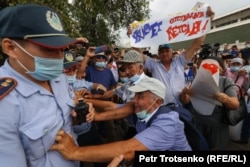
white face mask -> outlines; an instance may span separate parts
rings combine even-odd
[[[148,109],[151,108],[158,99],[156,99],[148,108],[143,110],[136,113],[138,119],[142,120],[147,118],[150,114],[149,112],[148,114]]]

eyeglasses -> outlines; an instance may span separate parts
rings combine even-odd
[[[106,56],[102,55],[97,55],[96,57],[97,59],[101,59],[101,58],[106,60]]]

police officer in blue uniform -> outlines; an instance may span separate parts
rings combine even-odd
[[[68,37],[65,33],[60,20],[57,14],[53,9],[44,6],[29,4],[25,5],[19,5],[12,7],[8,7],[0,11],[0,34],[2,50],[8,57],[4,64],[0,69],[0,158],[1,166],[10,167],[56,167],[78,167],[79,161],[70,161],[66,160],[58,153],[50,150],[51,145],[55,142],[55,137],[58,130],[62,129],[76,137],[72,129],[72,121],[71,112],[76,105],[70,96],[69,87],[65,76],[61,75],[63,70],[63,49],[69,45],[74,44],[78,40]]]

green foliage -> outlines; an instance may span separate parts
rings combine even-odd
[[[78,37],[82,36],[88,38],[90,42],[94,45],[109,44],[111,40],[116,40],[119,36],[119,29],[126,27],[135,20],[143,20],[148,19],[149,13],[149,0],[89,0],[73,0],[71,4],[66,0],[1,0],[0,6],[0,10],[5,7],[10,6],[14,6],[18,4],[22,4],[31,3],[43,5],[48,6],[56,10],[62,19],[62,22],[68,35],[72,37]],[[0,60],[3,58],[2,53],[0,49]]]
[[[149,9],[149,0],[128,0],[124,1],[120,0],[74,0],[72,4],[78,8],[76,15],[79,21],[80,28],[79,30],[81,34],[83,34],[92,41],[96,43],[96,44],[103,43],[110,41],[110,40],[118,38],[119,29],[126,27],[135,20],[143,20],[148,19]]]

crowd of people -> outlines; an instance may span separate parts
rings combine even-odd
[[[68,167],[87,166],[86,162],[93,163],[94,167],[103,166],[116,167],[123,159],[132,164],[136,151],[193,151],[192,147],[188,141],[185,132],[184,123],[180,120],[178,112],[172,111],[157,115],[152,122],[150,121],[157,112],[162,112],[168,104],[187,109],[192,116],[195,125],[205,138],[210,150],[225,150],[230,139],[229,126],[221,121],[223,110],[221,105],[216,105],[211,115],[202,115],[194,109],[191,99],[193,92],[190,86],[198,71],[201,63],[207,59],[216,60],[220,75],[218,85],[219,91],[211,97],[229,109],[235,109],[240,105],[237,96],[240,92],[232,87],[224,92],[225,86],[235,83],[240,86],[243,95],[250,95],[249,82],[250,64],[250,42],[246,42],[246,48],[238,49],[236,45],[229,49],[227,45],[219,56],[205,56],[197,54],[200,50],[206,36],[197,37],[190,46],[183,53],[174,52],[170,44],[159,45],[157,55],[149,56],[140,48],[131,48],[124,50],[116,46],[113,40],[109,47],[97,53],[95,46],[81,45],[88,43],[88,39],[83,37],[77,38],[70,38],[65,33],[59,17],[55,11],[49,7],[31,4],[4,8],[0,12],[0,34],[2,51],[8,56],[5,62],[0,68],[0,104],[1,108],[0,117],[0,161],[4,166],[13,167],[19,166],[26,167],[50,167],[55,166]],[[248,143],[250,124],[250,113],[243,121],[239,143]],[[85,105],[86,115],[79,114],[74,110],[82,99]],[[214,13],[210,7],[207,7],[207,17],[214,18]],[[78,49],[86,49],[85,55],[79,54]],[[250,101],[247,102],[250,112]],[[128,36],[132,31],[128,29]]]

